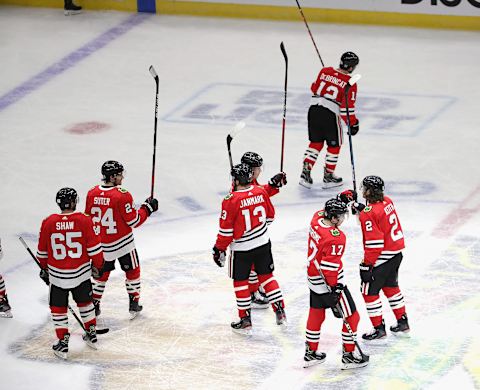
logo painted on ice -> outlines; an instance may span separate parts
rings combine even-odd
[[[217,83],[206,86],[162,118],[164,121],[198,124],[219,125],[231,125],[241,120],[247,122],[249,127],[268,128],[277,128],[281,125],[283,110],[283,91],[277,87],[222,83]],[[412,94],[403,94],[383,92],[370,92],[361,90],[357,101],[356,112],[361,122],[362,134],[368,134],[392,136],[415,136],[425,128],[454,102],[457,98],[446,96],[435,96]],[[290,88],[288,92],[287,121],[288,129],[306,132],[307,126],[307,114],[310,103],[310,95],[307,88]]]

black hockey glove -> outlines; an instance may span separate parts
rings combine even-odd
[[[214,262],[220,267],[224,267],[226,259],[226,252],[224,251],[219,250],[215,245],[212,249],[212,254]]]
[[[347,204],[358,201],[357,200],[357,192],[354,190],[346,190],[337,195],[337,199]]]
[[[92,275],[93,278],[98,280],[99,279],[101,278],[104,273],[103,268],[96,268],[96,267],[92,265],[91,267]]]
[[[333,313],[336,318],[343,318],[343,315],[342,310],[339,304],[338,304],[331,308]]]
[[[41,269],[40,273],[39,274],[40,278],[44,281],[47,286],[50,284],[49,280],[49,276],[48,269]]]
[[[286,173],[282,172],[281,172],[272,177],[268,183],[271,186],[275,188],[279,188],[287,184]]]
[[[155,213],[158,209],[158,200],[155,198],[147,198],[143,204],[141,205],[144,206],[147,211],[149,217],[154,211]]]
[[[359,267],[360,269],[360,277],[363,283],[368,283],[373,282],[374,278],[373,273],[373,267],[374,266],[363,263],[361,263]]]
[[[354,215],[360,213],[366,206],[364,204],[355,202],[351,205],[352,213]]]
[[[352,136],[355,136],[359,131],[359,122],[357,119],[357,123],[353,125],[350,126],[350,131]]]

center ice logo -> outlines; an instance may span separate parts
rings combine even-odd
[[[277,128],[281,126],[281,122],[283,106],[283,91],[278,87],[222,83],[215,83],[207,86],[196,93],[162,118],[166,121],[198,124],[219,125],[231,125],[241,120],[247,122],[249,127],[268,128]],[[401,94],[390,92],[373,92],[365,91],[360,88],[356,110],[361,122],[362,134],[369,134],[391,136],[403,136],[410,137],[418,135],[421,131],[429,127],[435,119],[457,99],[447,96],[431,96],[415,94]],[[307,88],[290,88],[288,92],[287,113],[287,130],[307,131],[307,113],[310,103],[310,94]]]

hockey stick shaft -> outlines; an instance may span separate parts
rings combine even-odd
[[[284,152],[285,137],[286,117],[287,94],[288,69],[288,57],[286,52],[285,47],[283,42],[281,42],[280,46],[285,62],[285,70],[284,91],[283,114],[282,127],[281,150],[281,156],[280,171],[283,172]]]
[[[19,239],[25,248],[31,256],[40,269],[42,269],[42,268],[38,260],[33,253],[29,247],[24,240],[23,237],[19,237]],[[83,330],[86,331],[86,330],[83,323],[79,317],[77,315],[70,305],[68,305],[68,308],[69,310],[75,318]]]
[[[350,115],[349,106],[349,101],[348,97],[350,89],[361,77],[361,74],[356,74],[351,77],[346,86],[345,91],[345,98],[346,110],[347,122],[349,141],[349,145],[351,161],[352,175],[353,188],[356,192],[356,185],[355,164],[354,160],[353,147],[351,129]]]
[[[154,196],[155,170],[156,154],[157,125],[158,119],[158,108],[159,86],[159,78],[153,66],[150,66],[149,70],[156,83],[155,109],[154,126],[153,151],[152,164],[151,190],[151,198],[155,197]]]
[[[308,24],[298,0],[295,0],[298,8],[305,24],[311,39],[316,51],[322,66],[323,67],[324,67],[324,63],[320,54],[317,46],[314,39]]]

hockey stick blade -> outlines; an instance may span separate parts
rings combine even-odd
[[[284,57],[286,62],[288,63],[288,58],[285,48],[283,41],[282,41],[280,45],[280,48]]]
[[[359,81],[362,76],[360,74],[356,74],[354,75],[349,79],[348,83],[351,87],[352,86]]]
[[[149,68],[149,72],[150,72],[153,78],[158,78],[158,75],[156,71],[153,66],[152,64]]]
[[[102,329],[97,329],[96,332],[98,334],[104,334],[108,333],[110,329],[108,328],[100,328]]]
[[[227,142],[230,143],[237,134],[246,126],[245,122],[241,121],[237,123],[227,137]],[[230,141],[230,142],[228,141],[229,139]]]

